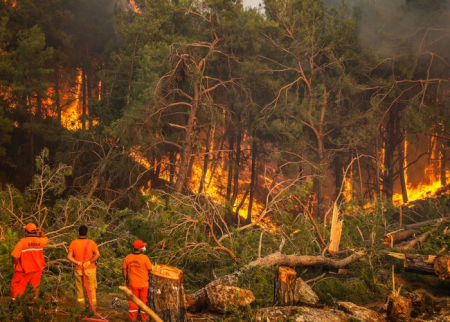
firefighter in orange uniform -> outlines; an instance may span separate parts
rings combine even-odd
[[[44,232],[33,223],[29,223],[24,227],[25,231],[25,237],[19,240],[11,254],[12,256],[14,268],[14,274],[11,283],[11,296],[12,298],[11,307],[17,296],[23,294],[28,284],[30,284],[35,288],[37,296],[39,286],[43,270],[45,266],[45,261],[43,253],[43,248],[47,245],[49,241]]]
[[[80,308],[84,309],[86,306],[83,288],[84,283],[83,278],[83,271],[86,276],[88,285],[90,292],[93,305],[96,306],[96,292],[97,286],[96,271],[96,267],[95,263],[100,256],[97,244],[93,240],[87,239],[88,228],[84,225],[79,227],[79,238],[70,243],[67,259],[75,265],[75,269],[74,271],[77,293],[77,302]]]
[[[143,303],[147,304],[148,299],[149,281],[149,273],[152,268],[152,264],[148,256],[147,256],[142,253],[146,250],[145,246],[148,245],[140,240],[136,240],[133,244],[134,252],[126,256],[122,267],[125,284],[137,298],[139,298]],[[134,302],[129,300],[129,305],[128,316],[130,321],[135,321],[137,320],[139,308]],[[140,311],[141,321],[147,321],[148,317],[147,313]]]

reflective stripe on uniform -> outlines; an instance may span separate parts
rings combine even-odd
[[[43,251],[43,249],[37,249],[29,248],[31,249],[26,249],[21,251],[22,253],[32,251]]]
[[[138,312],[140,310],[128,310],[128,312]]]
[[[83,298],[78,298],[77,301],[85,301],[85,299]]]

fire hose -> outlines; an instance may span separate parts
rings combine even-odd
[[[89,318],[83,318],[83,320],[92,321],[108,321],[98,313],[93,302],[87,278],[84,265],[81,265],[84,284],[90,305],[93,311],[94,315],[98,317],[101,320]],[[84,253],[83,260],[83,264],[84,264],[90,240],[88,239],[86,243]]]
[[[84,283],[89,303],[93,311],[94,315],[98,317],[101,320],[89,318],[83,318],[83,320],[92,321],[103,321],[107,322],[108,321],[97,312],[94,304],[93,303],[91,294],[90,289],[88,284],[87,275],[86,277],[84,266],[82,266],[82,271]]]

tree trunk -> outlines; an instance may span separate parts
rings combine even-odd
[[[241,145],[242,133],[240,129],[237,134],[236,143],[236,156],[234,164],[234,169],[232,185],[232,193],[230,203],[231,208],[235,205],[238,194],[239,182],[240,167],[241,149]],[[235,219],[237,220],[235,222],[237,225],[238,221],[238,214]]]
[[[340,192],[343,182],[343,173],[344,173],[343,169],[342,156],[340,153],[336,153],[336,155],[334,159],[334,163],[335,183],[335,193],[338,198],[337,203],[341,203],[343,198],[343,196]]]
[[[227,201],[231,201],[232,184],[233,172],[233,165],[234,145],[234,136],[231,132],[228,139],[229,145],[228,162],[228,171],[227,184],[226,199]]]
[[[255,192],[257,178],[256,171],[257,156],[258,150],[258,145],[256,137],[255,138],[256,133],[255,132],[253,136],[252,149],[252,154],[251,175],[251,180],[249,189],[250,191],[249,201],[248,212],[247,217],[244,223],[245,224],[251,224],[252,209]]]
[[[173,185],[176,174],[175,168],[176,168],[175,162],[176,164],[176,159],[177,153],[175,152],[170,152],[169,157],[170,164],[170,168],[169,181],[171,185],[172,183]]]
[[[82,91],[82,115],[81,119],[82,123],[82,130],[85,130],[86,128],[86,120],[87,104],[86,99],[87,101],[86,92],[86,74],[84,68],[82,68],[82,85],[81,83]]]
[[[211,125],[208,130],[206,145],[205,151],[205,155],[203,165],[202,173],[198,192],[200,194],[202,193],[205,185],[207,171],[208,169],[209,157],[210,149],[214,131],[214,125]]]
[[[447,140],[441,139],[441,145],[440,164],[440,178],[441,184],[444,188],[447,184],[446,177],[446,144]],[[446,132],[444,131],[443,131],[444,133]]]
[[[57,117],[58,121],[61,122],[62,112],[62,110],[60,100],[59,78],[59,69],[57,65],[55,68],[55,76],[54,74],[55,80],[55,87],[54,85],[55,91],[55,101]]]
[[[183,282],[183,275],[182,271],[174,267],[166,265],[155,265],[149,275],[149,306],[163,321],[167,322],[186,321],[185,297]]]
[[[405,152],[406,152],[404,147],[405,139],[403,138],[399,143],[397,147],[398,149],[398,154],[399,172],[399,176],[401,188],[403,204],[408,202],[408,197],[406,184],[405,167],[406,166],[405,161]],[[397,118],[397,129],[398,133],[402,132],[400,128],[400,118]]]
[[[388,200],[392,200],[394,187],[394,150],[395,152],[397,138],[395,130],[396,128],[396,113],[393,112],[393,108],[389,110],[387,125],[384,133],[381,131],[384,138],[384,144],[385,142],[384,151],[384,166],[385,170],[383,171],[382,178],[382,183],[385,195]]]
[[[279,267],[277,274],[275,278],[274,293],[274,306],[290,306],[294,304],[294,300],[296,276],[296,271],[292,268],[281,266],[283,267]]]

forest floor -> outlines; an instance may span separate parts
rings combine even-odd
[[[425,305],[433,305],[434,300],[445,300],[448,304],[446,306],[449,318],[450,322],[450,281],[442,281],[436,277],[409,273],[405,274],[395,274],[396,285],[398,289],[401,285],[401,289],[407,291],[421,291],[429,297],[431,297],[430,301]],[[98,293],[98,299],[97,312],[106,319],[111,322],[128,321],[127,314],[128,304],[123,295],[119,293],[115,294],[111,293]],[[44,299],[49,302],[54,302],[51,311],[56,312],[51,321],[82,321],[82,317],[96,318],[92,312],[80,312],[76,310],[76,301],[75,297],[67,296],[59,296],[57,301],[52,301],[50,296],[44,295]],[[195,314],[188,314],[188,321],[192,322],[203,321],[237,321],[235,316],[226,316],[222,314],[201,313]],[[385,299],[381,298],[363,306],[373,310],[381,314],[385,311]],[[0,297],[0,311],[7,310],[10,297]],[[426,318],[422,317],[419,321],[434,321],[431,315]],[[14,320],[19,321],[22,319],[15,319]]]

